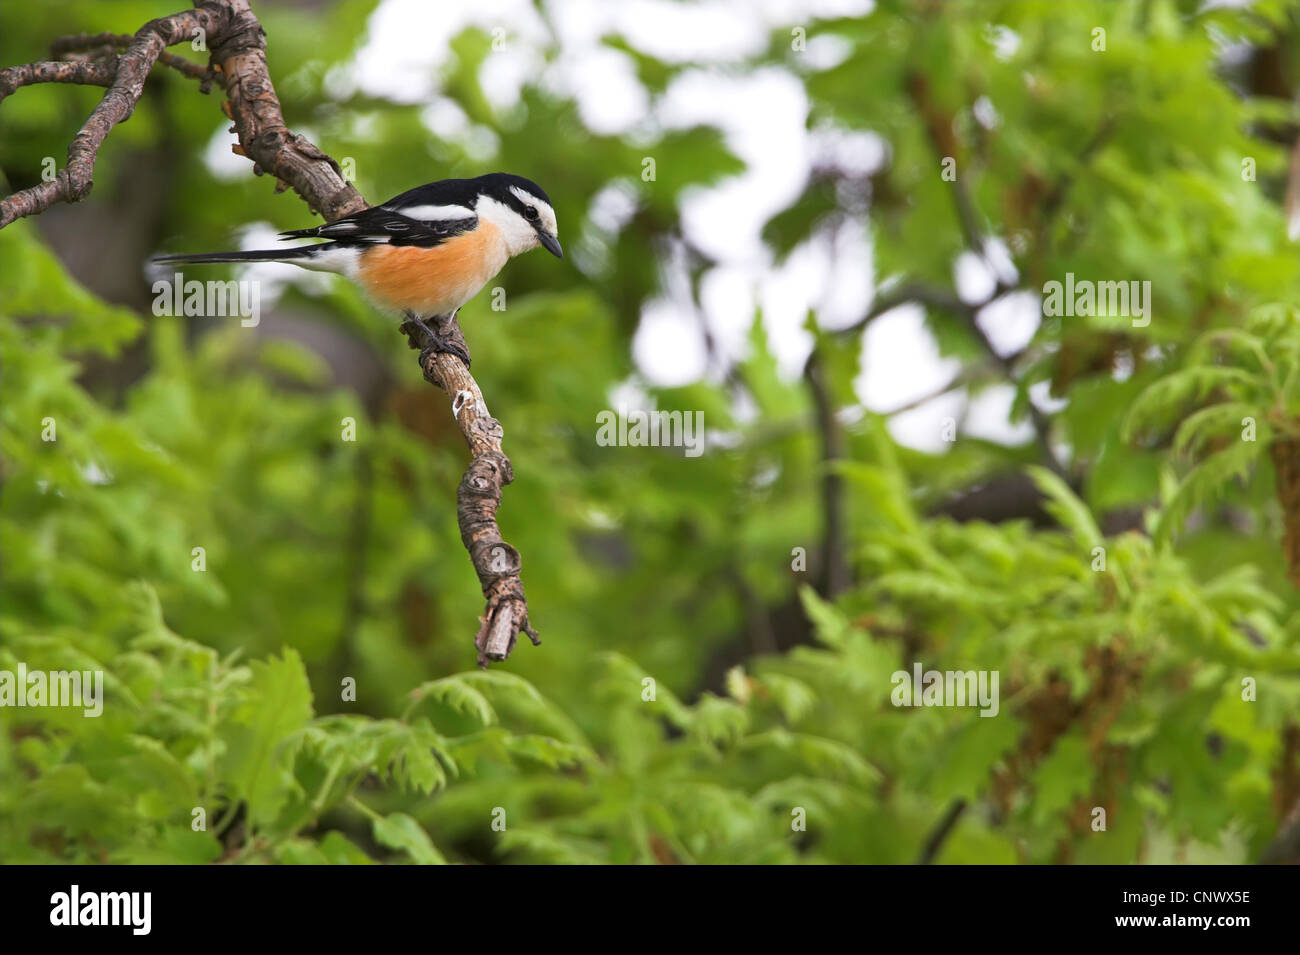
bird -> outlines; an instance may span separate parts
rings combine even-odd
[[[435,350],[455,354],[469,366],[469,353],[463,344],[431,329],[423,320],[433,317],[441,328],[501,270],[510,258],[540,246],[563,260],[554,208],[548,196],[538,184],[519,175],[497,172],[470,178],[443,179],[415,187],[381,204],[319,226],[280,232],[281,240],[320,238],[328,242],[277,249],[164,255],[153,258],[154,263],[189,264],[281,262],[312,270],[339,273],[355,283],[379,306],[399,311],[425,332],[430,343],[421,353],[421,364]]]

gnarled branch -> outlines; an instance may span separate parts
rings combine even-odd
[[[103,86],[110,86],[116,78],[118,67],[117,62],[83,61],[41,61],[0,70],[0,102],[21,87],[41,83],[58,83]]]
[[[128,48],[134,37],[124,34],[101,33],[92,35],[88,34],[80,34],[61,37],[51,44],[51,54],[56,57],[72,54]],[[183,75],[199,80],[205,84],[209,84],[215,81],[216,77],[211,68],[202,66],[183,57],[163,51],[157,58],[157,62],[175,69]]]
[[[503,432],[499,422],[490,415],[478,385],[458,356],[436,351],[424,358],[423,369],[426,380],[444,390],[452,400],[452,411],[469,446],[473,458],[458,488],[458,521],[462,542],[471,556],[487,605],[475,638],[479,666],[508,658],[522,630],[536,646],[541,641],[531,626],[520,576],[521,557],[518,551],[502,539],[495,517],[504,486],[513,480],[513,467],[502,450]],[[455,315],[442,321],[437,333],[464,346],[464,340]],[[424,330],[410,322],[403,325],[413,347],[425,346]]]
[[[89,194],[93,184],[94,164],[100,147],[113,127],[129,118],[135,109],[150,71],[166,47],[190,38],[199,30],[208,36],[219,35],[230,19],[230,9],[224,4],[212,4],[153,20],[140,28],[117,60],[114,75],[105,94],[69,147],[67,166],[52,180],[20,191],[0,201],[0,229],[19,218],[40,213],[58,201],[79,201]],[[11,68],[0,73],[0,89],[4,89],[23,77],[22,72],[31,66]],[[88,82],[71,78],[77,71],[46,70],[56,75],[55,82]]]

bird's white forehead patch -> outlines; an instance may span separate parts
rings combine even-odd
[[[431,222],[471,218],[476,214],[473,209],[458,205],[417,205],[397,208],[399,207],[383,206],[386,210],[395,212],[412,219]]]
[[[539,219],[546,231],[553,235],[558,235],[557,223],[554,211],[550,205],[545,201],[516,186],[510,186],[510,190],[519,200],[527,205],[532,205],[538,209]]]

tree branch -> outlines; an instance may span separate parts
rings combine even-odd
[[[69,148],[69,164],[54,181],[26,189],[0,200],[0,228],[23,216],[38,214],[59,201],[77,202],[90,192],[96,154],[114,126],[131,116],[152,65],[161,61],[199,79],[216,78],[229,100],[224,106],[244,154],[254,161],[254,174],[272,173],[279,181],[278,191],[291,187],[328,221],[368,208],[365,199],[343,176],[337,162],[303,137],[289,131],[267,68],[264,31],[245,0],[195,0],[195,9],[148,22],[130,38],[117,34],[75,35],[54,41],[54,54],[126,46],[117,58],[46,61],[0,70],[0,99],[22,86],[42,81],[107,85],[107,92]],[[473,456],[458,490],[458,525],[488,604],[474,640],[480,666],[508,658],[521,631],[539,644],[537,632],[531,627],[520,575],[520,553],[502,539],[495,518],[504,486],[513,480],[512,465],[501,449],[502,428],[489,414],[481,390],[460,357],[434,352],[423,363],[424,377],[451,396],[452,411]],[[204,70],[179,57],[164,56],[165,47],[192,38],[198,29],[211,50],[211,68]],[[454,315],[439,330],[464,342]],[[413,342],[420,330],[404,325]]]
[[[116,70],[105,94],[69,147],[67,165],[54,179],[15,193],[0,201],[0,229],[21,217],[37,214],[59,201],[73,202],[86,198],[93,185],[94,164],[100,147],[113,127],[132,116],[149,73],[166,47],[190,38],[197,29],[209,36],[218,35],[229,20],[230,10],[223,4],[213,4],[150,21],[138,30],[116,62]],[[29,66],[0,71],[0,88],[5,88],[14,74],[18,79]],[[65,83],[79,81],[54,79]]]
[[[83,61],[41,61],[0,70],[0,102],[21,87],[41,83],[59,83],[104,86],[110,86],[116,78],[118,66],[115,62],[95,62]]]
[[[969,308],[958,296],[944,289],[912,283],[909,283],[875,297],[867,313],[859,321],[837,332],[846,336],[860,333],[875,319],[897,308],[914,302],[955,313],[960,313]]]
[[[470,555],[487,605],[475,638],[479,666],[506,659],[514,648],[519,632],[526,633],[535,646],[541,643],[536,631],[530,626],[527,605],[520,577],[521,557],[518,551],[502,539],[495,517],[505,485],[513,482],[513,467],[502,449],[503,428],[490,414],[478,385],[459,357],[443,352],[433,352],[423,359],[423,370],[426,380],[444,390],[452,399],[452,412],[470,448],[472,459],[457,490],[458,522],[463,544]],[[437,333],[463,345],[464,339],[454,314],[441,322]],[[423,329],[411,322],[401,327],[409,336],[411,348],[423,348],[428,343]]]
[[[832,600],[847,588],[851,582],[847,554],[846,517],[844,503],[844,478],[836,469],[836,462],[844,456],[843,437],[830,390],[816,345],[804,368],[804,376],[814,400],[817,424],[822,443],[824,538],[823,547],[824,596]]]
[[[952,130],[951,118],[945,115],[931,99],[928,80],[919,71],[908,75],[907,91],[922,121],[934,151],[941,160],[945,157],[956,157],[958,146]],[[956,306],[949,309],[962,318],[987,354],[1002,367],[1007,380],[1019,388],[1020,382],[1014,371],[1014,359],[1000,355],[977,321],[978,312],[1015,288],[998,277],[995,290],[988,300],[978,305],[969,305],[956,298]],[[954,208],[967,248],[976,255],[992,270],[985,249],[986,242],[975,205],[964,180],[959,176],[950,183]],[[1026,402],[1041,454],[1047,466],[1059,476],[1069,479],[1066,468],[1057,457],[1050,443],[1051,420],[1028,397]]]
[[[928,837],[917,860],[917,864],[922,865],[932,864],[967,808],[966,800],[959,797],[952,802],[946,810],[944,815]]]
[[[330,221],[360,211],[368,206],[361,194],[345,180],[336,161],[302,136],[295,135],[287,128],[267,66],[264,31],[249,7],[248,0],[198,0],[206,6],[216,4],[230,12],[229,28],[210,39],[213,61],[219,64],[230,108],[230,116],[245,154],[254,161],[254,174],[270,173],[299,193],[312,210]]]
[[[69,53],[113,49],[123,49],[130,46],[134,37],[124,34],[102,33],[100,34],[80,34],[67,36],[56,39],[51,45],[51,55],[57,58]],[[157,62],[175,69],[184,75],[209,85],[218,78],[210,67],[205,67],[183,57],[163,51],[157,58]],[[201,91],[207,92],[207,88],[201,87]]]

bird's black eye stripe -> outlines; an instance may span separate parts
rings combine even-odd
[[[532,220],[536,220],[538,217],[538,211],[536,207],[530,205],[526,207],[525,214],[527,219]]]

